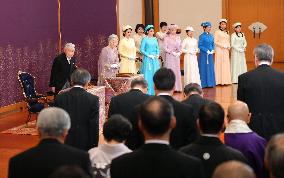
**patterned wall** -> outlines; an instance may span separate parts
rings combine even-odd
[[[24,100],[17,77],[18,70],[27,71],[36,77],[36,87],[38,92],[43,93],[49,90],[48,83],[49,83],[50,71],[53,59],[57,54],[57,13],[57,0],[27,0],[23,1],[13,0],[2,0],[0,8],[1,15],[0,20],[1,25],[0,32],[0,107],[9,105]],[[68,41],[76,44],[78,65],[89,70],[94,78],[97,76],[97,60],[101,48],[107,44],[106,40],[108,35],[116,32],[116,5],[115,0],[87,0],[83,1],[75,0],[61,1],[61,15],[62,23],[61,27],[62,35],[62,44]]]

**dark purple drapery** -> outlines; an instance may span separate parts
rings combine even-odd
[[[9,105],[24,100],[17,77],[17,72],[20,70],[29,72],[36,77],[36,88],[39,93],[44,93],[49,90],[48,86],[51,66],[54,58],[57,54],[57,44],[58,30],[57,22],[58,8],[57,0],[27,0],[23,1],[13,0],[2,0],[0,8],[0,25],[1,23],[0,32],[0,107]],[[116,4],[115,0],[84,0],[86,1],[72,0],[65,1],[61,0],[62,38],[62,44],[68,41],[76,44],[78,65],[85,68],[90,71],[93,77],[97,77],[97,59],[102,46],[106,45],[106,40],[108,35],[116,32]]]

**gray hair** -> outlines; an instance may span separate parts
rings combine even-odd
[[[274,51],[272,47],[270,45],[266,44],[260,44],[255,47],[253,52],[256,57],[259,61],[265,61],[272,62],[273,57],[274,55]]]
[[[109,36],[108,39],[108,43],[109,43],[114,40],[118,40],[118,36],[114,34],[113,34]]]
[[[141,86],[143,88],[147,88],[148,87],[148,83],[147,82],[144,78],[140,77],[138,78],[137,78],[133,80],[132,80],[131,84],[131,88],[133,88],[137,86]]]
[[[66,43],[64,47],[64,49],[70,49],[75,50],[75,45],[72,43]]]
[[[61,137],[64,132],[64,130],[69,130],[71,126],[71,123],[69,114],[64,110],[60,108],[54,107],[50,107],[44,109],[39,113],[37,123],[37,127],[40,133],[43,135],[55,137]]]
[[[77,85],[84,86],[91,81],[91,77],[90,73],[86,70],[82,68],[79,68],[75,70],[71,75],[71,81],[72,85]]]
[[[223,163],[216,167],[216,168],[212,176],[212,178],[255,178],[255,175],[253,169],[247,165],[239,161],[231,160],[233,161],[228,161]]]

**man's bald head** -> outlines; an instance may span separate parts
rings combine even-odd
[[[248,123],[250,120],[250,116],[249,109],[246,103],[245,103],[241,101],[237,101],[235,102],[228,107],[228,116],[229,120],[232,120],[237,119],[242,120]]]
[[[212,178],[255,178],[255,175],[252,169],[247,165],[241,162],[237,161],[229,161],[221,164],[216,168],[213,174]]]

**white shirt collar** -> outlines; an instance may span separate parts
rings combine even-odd
[[[132,89],[137,90],[141,90],[139,91],[143,92],[141,88],[135,87],[130,89],[134,90]]]
[[[265,65],[269,65],[270,67],[271,63],[267,61],[260,61],[259,66],[265,64]]]
[[[253,131],[250,129],[245,121],[237,119],[233,119],[235,120],[231,120],[226,128],[225,133],[249,133]]]
[[[156,143],[159,144],[164,144],[169,145],[169,141],[157,139],[148,139],[150,140],[146,140],[145,143],[146,144]]]
[[[171,94],[164,92],[160,92],[162,93],[157,94],[157,96],[163,96],[164,95],[171,96]]]
[[[201,134],[201,136],[209,137],[213,137],[218,138],[220,137],[216,134]]]
[[[75,85],[72,87],[83,88],[84,90],[84,87],[79,85]]]

